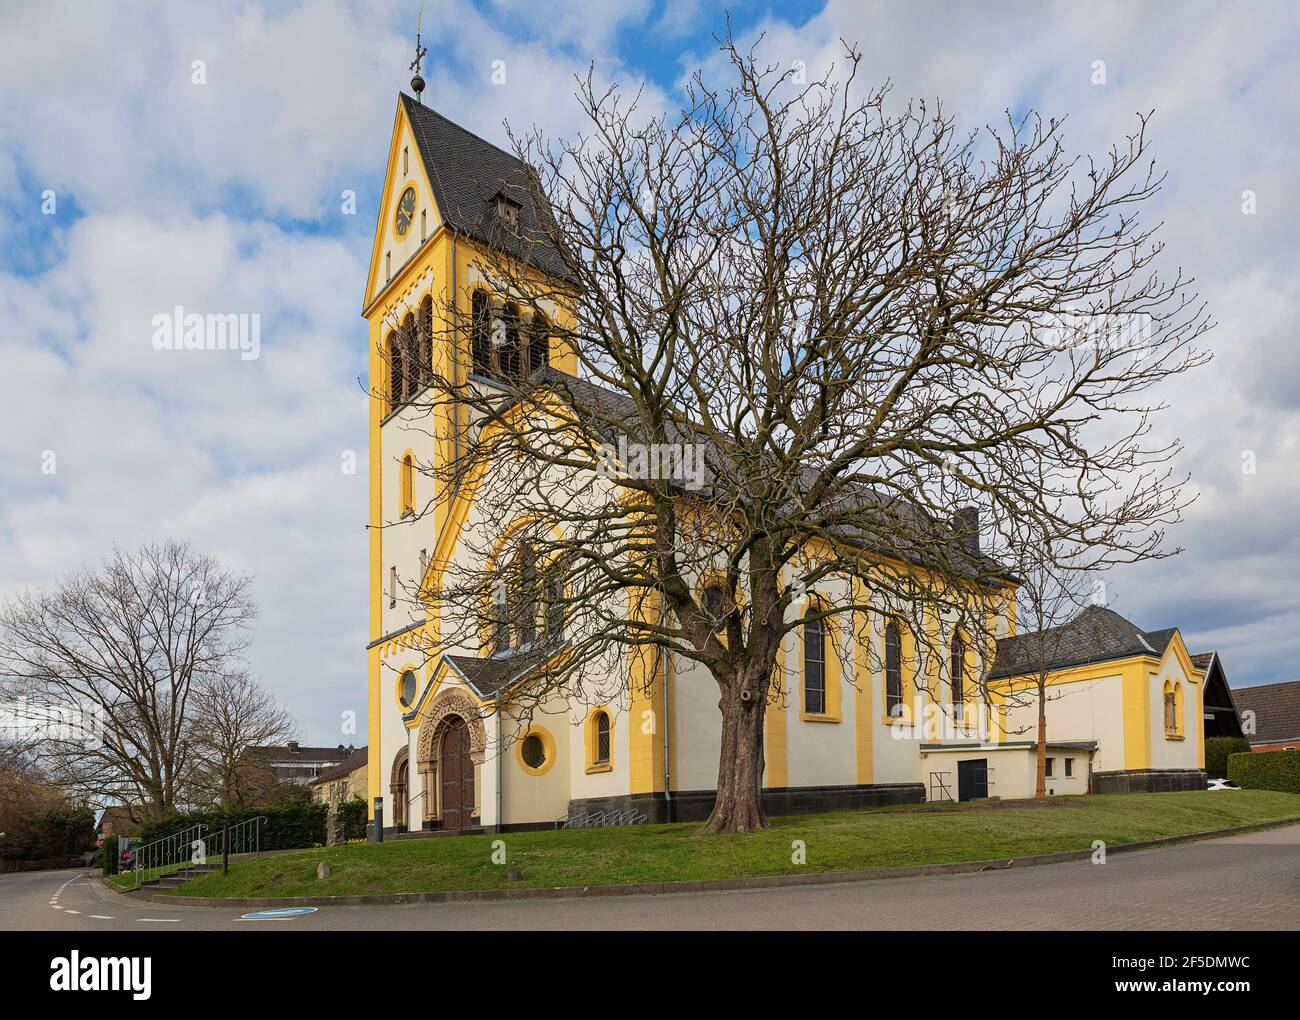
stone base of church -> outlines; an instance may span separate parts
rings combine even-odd
[[[763,790],[763,806],[769,816],[778,816],[839,811],[898,804],[923,803],[925,786],[920,783],[899,783],[769,789]],[[711,790],[675,791],[670,800],[661,793],[570,800],[567,817],[574,820],[587,819],[593,824],[599,824],[601,816],[622,815],[629,823],[702,822],[708,818],[716,799],[716,792]]]
[[[1176,792],[1194,790],[1203,790],[1207,788],[1207,774],[1203,769],[1137,769],[1094,773],[1092,777],[1093,793]]]

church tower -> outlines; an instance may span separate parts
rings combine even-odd
[[[435,403],[430,384],[436,377],[460,385],[485,385],[545,366],[574,374],[577,360],[553,339],[545,314],[519,318],[518,309],[492,292],[482,268],[485,258],[516,257],[528,272],[555,278],[564,274],[560,254],[546,244],[525,241],[549,215],[529,165],[423,104],[424,81],[418,68],[424,52],[418,40],[411,95],[399,94],[362,307],[369,329],[369,566],[368,719],[370,803],[383,796],[386,827],[408,825],[404,747],[419,722],[419,700],[429,681],[430,663],[418,651],[423,640],[436,639],[437,612],[413,599],[430,562],[442,562],[456,540],[458,494],[434,492],[437,471],[455,459],[465,425],[463,409],[441,398]]]

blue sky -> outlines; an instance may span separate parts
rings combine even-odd
[[[407,88],[417,2],[90,5],[8,4],[0,58],[0,355],[9,387],[0,415],[0,592],[49,583],[61,572],[98,561],[113,546],[178,535],[255,576],[260,617],[251,665],[302,721],[305,738],[335,744],[341,712],[364,712],[366,619],[364,324],[358,313],[397,90]],[[894,82],[895,97],[939,97],[964,129],[1031,107],[1067,120],[1066,141],[1074,152],[1100,152],[1134,128],[1136,111],[1154,111],[1155,154],[1171,179],[1158,201],[1170,263],[1193,273],[1220,326],[1207,338],[1216,361],[1164,394],[1171,406],[1158,428],[1181,439],[1199,500],[1170,540],[1187,551],[1173,560],[1118,572],[1108,581],[1115,607],[1144,627],[1181,626],[1194,651],[1218,648],[1234,685],[1296,678],[1300,638],[1300,536],[1294,523],[1300,499],[1300,346],[1295,341],[1296,97],[1300,92],[1296,13],[1289,4],[831,3],[735,4],[732,23],[744,41],[766,32],[761,52],[779,65],[802,59],[813,70],[834,58],[841,36],[862,47],[867,78]],[[504,122],[563,135],[577,128],[571,79],[593,65],[599,79],[644,89],[647,105],[674,107],[684,75],[718,60],[709,36],[723,27],[721,8],[695,1],[445,3],[425,4],[427,102],[479,134],[504,143]],[[263,356],[251,363],[209,352],[167,357],[149,346],[151,316],[174,305],[262,314]],[[339,470],[348,450],[361,459],[356,476]],[[46,450],[58,456],[55,475],[39,470]],[[505,61],[506,83],[490,82],[494,60]],[[342,213],[343,192],[356,192],[356,215]],[[1244,192],[1255,193],[1256,213],[1241,212]],[[41,210],[45,191],[57,197],[52,216]]]

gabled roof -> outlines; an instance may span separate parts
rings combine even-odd
[[[916,560],[907,550],[898,547],[892,522],[907,517],[918,534],[931,534],[939,542],[947,543],[953,569],[966,576],[1014,580],[1004,568],[963,539],[952,522],[935,521],[920,505],[862,486],[846,487],[838,496],[838,507],[827,503],[827,510],[856,515],[856,521],[835,526],[838,539],[883,555]],[[584,417],[584,427],[612,444],[621,436],[631,441],[645,441],[638,407],[631,396],[545,365],[533,373],[530,380],[554,393]],[[704,454],[703,488],[707,490],[718,478],[717,469],[728,462],[727,454],[714,442],[707,441]],[[665,429],[667,441],[674,443],[695,443],[700,438],[670,420]],[[810,467],[799,481],[810,487],[818,472]]]
[[[1146,632],[1110,608],[1090,605],[1064,625],[1044,631],[1041,636],[1047,669],[1055,670],[1138,655],[1162,657],[1177,631],[1176,627]],[[1035,672],[1039,669],[1040,635],[1030,632],[999,640],[990,679],[1018,676]]]
[[[308,785],[314,786],[323,783],[344,778],[366,765],[368,761],[368,748],[363,746],[354,751],[338,764],[322,771],[319,776],[312,780]]]
[[[554,276],[565,278],[568,274],[564,259],[547,237],[553,221],[551,210],[542,193],[536,174],[527,163],[460,126],[404,93],[399,97],[409,121],[441,218],[452,229],[489,247],[500,250]],[[496,214],[495,199],[500,194],[519,206],[518,229],[503,223]]]
[[[1231,695],[1239,714],[1249,711],[1254,711],[1256,733],[1246,735],[1251,744],[1300,739],[1300,680],[1233,689]]]

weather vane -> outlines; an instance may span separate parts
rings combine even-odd
[[[426,83],[420,72],[422,60],[427,53],[427,49],[420,44],[420,29],[422,17],[422,4],[417,19],[417,36],[415,54],[415,58],[408,67],[415,73],[410,82],[418,102],[422,102],[422,94]]]

